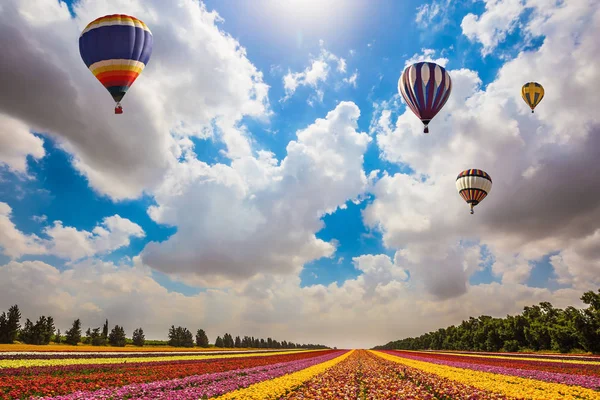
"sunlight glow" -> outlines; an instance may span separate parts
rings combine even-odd
[[[261,3],[264,11],[275,21],[305,28],[313,27],[316,25],[322,26],[325,24],[332,27],[344,22],[355,7],[353,1],[333,0],[266,0]]]

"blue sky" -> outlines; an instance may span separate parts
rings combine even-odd
[[[364,289],[364,303],[395,310],[386,296],[438,304],[482,292],[505,296],[512,309],[484,309],[480,312],[504,314],[547,295],[569,302],[584,287],[583,250],[594,232],[575,229],[577,218],[560,205],[543,215],[510,197],[510,185],[527,185],[527,171],[551,174],[554,161],[547,154],[561,154],[569,160],[583,159],[577,147],[554,147],[560,140],[545,142],[539,131],[557,139],[571,134],[550,89],[537,116],[531,118],[519,97],[520,83],[537,76],[558,92],[551,68],[568,70],[571,61],[548,46],[580,46],[559,35],[552,18],[568,11],[556,5],[543,12],[534,4],[504,9],[490,1],[381,1],[283,2],[204,1],[206,11],[190,0],[175,8],[154,1],[143,6],[118,0],[67,2],[68,12],[56,0],[39,0],[35,5],[13,0],[23,19],[21,30],[69,61],[62,64],[27,49],[49,71],[56,66],[78,93],[43,87],[35,89],[70,105],[72,113],[53,107],[57,121],[32,106],[23,111],[17,107],[34,102],[33,98],[0,103],[0,126],[25,127],[21,136],[28,144],[0,154],[0,202],[11,208],[4,220],[14,231],[8,239],[0,237],[0,266],[37,260],[63,273],[55,290],[78,299],[68,271],[91,271],[100,280],[109,279],[99,263],[112,266],[117,274],[140,274],[138,285],[159,285],[174,297],[168,298],[210,304],[209,296],[231,295],[231,303],[272,299],[272,320],[284,314],[285,295],[273,287],[288,287],[309,310],[313,295],[322,304],[343,304],[345,293]],[[112,12],[134,12],[147,22],[156,37],[152,59],[124,101],[125,115],[102,114],[113,105],[78,57],[74,36],[92,18]],[[428,136],[418,135],[418,121],[399,100],[397,82],[408,60],[441,60],[457,84],[452,94],[465,97],[448,104]],[[471,217],[455,192],[446,194],[446,184],[466,162],[477,163],[494,177],[494,191]],[[319,118],[327,124],[325,137],[351,126],[354,109],[360,111],[356,127],[335,140],[350,147],[327,150],[332,160],[342,160],[333,167],[310,150],[311,140],[325,140],[316,133]],[[22,17],[27,7],[44,7],[57,36],[45,45],[37,26]],[[248,172],[262,150],[271,151],[280,171],[261,166],[258,176]],[[108,309],[105,300],[86,297],[81,313],[95,319]],[[312,85],[301,81],[319,62],[327,64],[328,75]],[[553,193],[556,201],[569,190],[540,178],[540,193]],[[314,164],[314,187],[295,166]],[[447,315],[447,322],[480,310],[474,305]],[[258,89],[267,84],[267,97],[252,99],[244,85]],[[526,227],[513,216],[529,214],[538,219]],[[101,244],[86,232],[111,231]],[[231,253],[239,237],[244,239],[239,259]],[[194,133],[178,136],[178,124],[188,124]],[[334,175],[346,174],[342,183],[321,184]],[[229,214],[243,218],[239,227],[227,224]],[[584,108],[580,123],[595,120]],[[335,212],[323,215],[321,207],[339,206]],[[14,157],[26,157],[26,167],[18,167]],[[177,37],[179,28],[198,37]],[[305,146],[301,158],[293,149],[299,143]],[[215,23],[207,12],[216,12],[222,20]],[[217,316],[206,314],[203,321],[220,321]],[[167,58],[177,53],[183,59],[175,63]],[[246,144],[251,154],[236,156]],[[197,133],[209,126],[210,138]],[[245,48],[245,55],[235,51],[236,43]],[[362,131],[371,139],[363,148]],[[248,329],[264,329],[252,320]],[[572,9],[583,15],[596,10]],[[230,322],[242,325],[248,316]],[[263,75],[249,79],[254,69]],[[285,88],[294,79],[295,91]],[[304,130],[307,140],[296,136]],[[141,259],[147,269],[138,270]]]

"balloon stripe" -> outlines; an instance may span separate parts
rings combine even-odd
[[[101,61],[97,62],[89,66],[89,69],[93,72],[99,68],[110,67],[112,68],[117,67],[133,67],[143,69],[145,68],[145,64],[138,61],[127,59],[108,59]]]
[[[138,72],[125,70],[117,70],[113,71],[109,71],[96,75],[96,78],[99,80],[107,79],[117,77],[131,77],[136,78],[139,74]]]
[[[472,201],[480,202],[487,196],[487,192],[483,190],[479,189],[468,188],[466,189],[462,189],[459,193],[464,200],[468,202],[474,202]]]
[[[435,110],[442,107],[439,107],[440,104],[444,94],[445,86],[445,78],[446,80],[445,74],[442,74],[441,79],[441,81],[438,86],[436,92],[435,97],[435,101],[431,107]]]
[[[403,79],[404,83],[404,91],[407,95],[407,97],[405,97],[405,102],[406,100],[408,105],[409,104],[412,111],[419,117],[419,113],[416,99],[411,89],[409,73],[408,72],[404,75]]]
[[[122,75],[118,75],[108,76],[104,78],[99,79],[102,84],[106,87],[119,86],[127,86],[127,87],[131,86],[136,79],[138,74],[133,75],[131,74],[126,75],[124,74]]]
[[[418,107],[416,103],[416,98],[415,100],[414,96],[410,90],[408,90],[409,97],[407,98],[411,101],[407,102],[410,106],[411,110],[417,115],[419,115]]]
[[[492,180],[490,176],[485,171],[481,170],[477,170],[469,169],[471,170],[466,170],[461,172],[457,177],[456,180],[457,180],[464,177],[471,176],[478,176],[486,179],[490,181],[491,182]]]
[[[109,59],[122,59],[138,61],[146,65],[149,60],[152,43],[152,34],[140,28],[120,25],[114,25],[96,29],[85,34],[80,39],[80,48],[85,63],[88,67],[97,62]]]
[[[442,83],[440,86],[440,90],[438,96],[438,100],[434,106],[434,112],[437,114],[445,104],[449,97],[451,90],[451,85],[446,90],[446,83],[451,83],[450,79],[448,74],[444,71],[442,79]]]
[[[426,89],[427,91],[426,109],[428,115],[432,115],[433,109],[433,105],[435,97],[434,98],[435,82],[435,64],[427,64],[423,67],[429,70],[430,78]]]
[[[131,66],[119,64],[110,66],[102,67],[91,70],[93,74],[97,77],[106,73],[119,72],[134,72],[140,74],[144,69],[135,66]]]
[[[129,86],[113,86],[111,87],[106,87],[107,91],[108,90],[115,102],[120,102],[125,95],[129,88]]]
[[[411,92],[412,92],[415,98],[415,103],[419,112],[419,118],[423,119],[422,113],[423,109],[423,101],[422,84],[421,71],[421,66],[417,64],[415,68],[417,72],[416,76],[416,80],[414,84],[411,88]]]
[[[89,23],[83,31],[81,35],[85,34],[91,30],[96,29],[100,27],[116,25],[125,25],[134,27],[138,27],[147,31],[150,32],[150,30],[146,24],[142,21],[134,17],[129,16],[125,15],[108,15],[110,16],[101,17]]]

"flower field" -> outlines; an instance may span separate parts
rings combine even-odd
[[[0,353],[0,399],[78,400],[83,399],[164,399],[168,400],[209,399],[229,400],[276,399],[298,400],[309,399],[354,399],[358,400],[395,399],[600,399],[600,360],[528,355],[435,352],[351,350],[288,351],[220,353],[187,352],[183,353],[118,352],[36,353]]]

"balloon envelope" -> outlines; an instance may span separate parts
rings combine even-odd
[[[80,35],[79,42],[80,55],[86,65],[94,75],[105,87],[118,104],[123,97],[145,67],[151,56],[153,41],[153,37],[151,32],[144,22],[134,17],[121,14],[114,14],[101,17],[89,23]]]
[[[435,63],[429,62],[418,62],[405,68],[398,82],[398,90],[411,110],[425,125],[424,132],[429,133],[428,124],[447,102],[452,89],[452,82],[449,74],[443,67]]]
[[[532,111],[533,114],[535,108],[539,104],[544,96],[545,92],[543,86],[536,82],[527,82],[522,88],[521,94],[524,101],[528,104]]]
[[[492,179],[485,171],[478,169],[469,169],[461,172],[456,179],[456,187],[460,195],[471,207],[471,214],[473,214],[473,207],[480,203],[490,192],[492,187]]]

